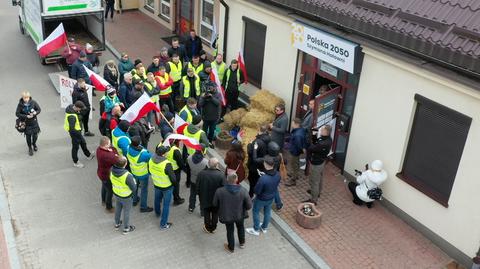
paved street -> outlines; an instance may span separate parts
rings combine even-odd
[[[64,112],[60,107],[59,97],[49,81],[48,73],[58,71],[55,65],[41,66],[31,38],[19,34],[16,8],[12,8],[7,0],[0,3],[0,35],[6,39],[0,44],[3,62],[0,68],[0,76],[2,97],[0,101],[0,112],[3,117],[0,123],[1,132],[0,143],[0,170],[8,196],[21,262],[27,268],[310,268],[309,264],[277,230],[271,227],[268,234],[255,239],[247,235],[247,248],[243,250],[237,249],[231,256],[222,249],[225,240],[225,226],[220,225],[217,233],[213,235],[205,234],[202,230],[203,223],[197,212],[189,215],[186,204],[171,209],[171,220],[174,224],[171,230],[160,232],[158,225],[158,220],[153,213],[141,214],[134,208],[131,221],[138,229],[127,237],[113,230],[113,215],[105,212],[100,205],[100,183],[96,176],[96,160],[88,161],[79,152],[80,160],[87,165],[84,169],[73,168],[70,154],[70,139],[63,129]],[[39,152],[32,157],[28,156],[24,138],[14,128],[14,112],[22,90],[29,90],[42,108],[39,120],[42,131],[38,141]],[[99,114],[95,112],[91,126],[98,136],[87,139],[90,150],[95,150],[99,137],[96,128]],[[113,57],[105,52],[102,62]],[[159,141],[157,136],[150,141]],[[183,188],[183,197],[188,196]],[[153,198],[150,194],[150,206]],[[251,217],[246,223],[251,224]],[[2,260],[4,253],[0,253]]]

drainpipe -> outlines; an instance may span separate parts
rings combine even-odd
[[[224,0],[219,0],[219,1],[225,8],[224,28],[223,53],[224,59],[226,59],[227,53],[227,43],[228,33],[229,15],[229,7]]]

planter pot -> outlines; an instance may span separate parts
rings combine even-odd
[[[297,224],[304,228],[309,229],[314,229],[320,226],[321,222],[322,213],[316,209],[315,205],[312,203],[302,203],[298,205],[296,213],[296,220]],[[314,216],[309,216],[304,214],[303,212],[303,208],[306,204],[311,206],[312,210],[315,214]]]
[[[222,131],[216,138],[215,142],[215,146],[221,149],[229,149],[232,141],[233,141],[234,138],[227,133],[226,131]]]

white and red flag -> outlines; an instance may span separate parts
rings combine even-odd
[[[37,50],[38,52],[41,57],[45,57],[52,52],[60,48],[61,48],[67,44],[67,37],[62,23],[60,23],[58,27],[43,41],[39,44],[37,46]]]
[[[248,79],[247,72],[243,55],[243,49],[241,49],[238,54],[237,60],[239,64],[239,67],[243,74],[244,78],[244,83],[247,84],[248,84]]]
[[[94,72],[88,68],[84,65],[83,66],[85,69],[89,78],[90,78],[92,84],[95,88],[96,90],[101,91],[105,91],[107,88],[107,86],[111,86],[106,80],[99,75]]]
[[[183,142],[184,145],[192,149],[198,150],[202,150],[202,145],[196,139],[188,137],[184,135],[180,134],[170,134],[165,140],[164,139],[163,146],[170,146],[171,142],[171,140],[175,140],[178,141]]]
[[[226,106],[227,100],[226,102],[226,97],[224,89],[221,84],[220,81],[217,70],[215,68],[211,68],[212,72],[210,74],[210,78],[216,85],[218,90],[221,95],[221,100],[222,106]]]
[[[149,112],[153,110],[158,112],[160,111],[158,107],[151,101],[149,95],[148,97],[147,93],[143,93],[143,95],[136,100],[125,112],[121,117],[120,119],[122,120],[126,120],[132,123],[138,120],[144,116]]]
[[[176,114],[175,113],[174,128],[176,133],[179,134],[183,134],[184,130],[188,125],[188,123],[179,116]]]

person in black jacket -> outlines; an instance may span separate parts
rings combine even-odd
[[[87,90],[88,92],[88,87],[87,89],[85,81],[83,78],[79,78],[74,86],[74,89],[72,95],[72,103],[75,103],[76,101],[80,101],[85,105],[85,109],[83,111],[82,109],[81,118],[81,123],[83,124],[83,128],[85,132],[84,135],[87,136],[94,136],[94,134],[93,133],[89,131],[89,118],[91,107],[89,100]]]
[[[16,111],[16,115],[21,121],[25,122],[25,129],[24,133],[26,138],[29,154],[31,156],[33,155],[33,151],[37,151],[38,149],[36,143],[40,129],[37,118],[39,113],[40,115],[41,109],[37,102],[32,99],[29,92],[26,91],[22,93],[22,97],[19,101]]]
[[[118,69],[113,60],[108,60],[110,61],[107,61],[104,67],[103,77],[108,83],[116,89],[118,89],[119,81],[119,73]]]
[[[64,129],[68,132],[71,138],[72,144],[72,148],[71,153],[74,164],[74,167],[81,168],[85,166],[78,161],[78,152],[80,146],[83,152],[89,161],[94,158],[95,154],[89,151],[87,147],[86,141],[82,135],[82,126],[80,121],[79,116],[82,110],[86,108],[82,101],[76,101],[75,103],[68,106],[65,111],[66,113],[64,125]]]
[[[316,205],[318,201],[322,188],[323,184],[323,172],[326,161],[332,145],[332,140],[330,135],[331,131],[331,125],[325,125],[320,128],[320,138],[315,139],[317,134],[313,133],[313,144],[308,147],[307,152],[307,160],[311,165],[309,177],[310,187],[310,199],[305,200],[304,202],[310,202]]]
[[[201,111],[202,111],[203,129],[207,135],[208,139],[210,143],[210,147],[213,147],[213,142],[215,133],[216,125],[220,118],[221,110],[221,104],[220,97],[215,84],[210,84],[206,90],[201,96],[198,104]]]
[[[100,70],[98,68],[100,64],[100,61],[98,56],[94,51],[94,49],[92,45],[88,43],[87,43],[85,48],[86,56],[86,57],[88,61],[92,66],[92,70],[97,74],[101,73],[100,72]]]
[[[108,17],[109,11],[110,13],[110,17],[113,22],[114,10],[115,0],[106,0],[105,13],[105,17],[104,15],[105,21]]]
[[[181,61],[184,62],[184,63],[189,61],[189,59],[186,54],[185,49],[179,42],[179,39],[175,37],[176,38],[173,38],[171,42],[171,46],[168,50],[168,56],[171,57],[175,54],[179,56]]]
[[[235,241],[234,236],[234,227],[236,224],[240,248],[245,248],[245,235],[244,220],[247,215],[247,211],[252,208],[252,202],[246,190],[241,186],[237,184],[237,174],[231,174],[227,176],[226,185],[218,189],[215,193],[213,201],[213,205],[218,208],[220,222],[225,224],[227,232],[227,241],[224,245],[225,250],[231,253],[234,252]]]
[[[206,233],[212,233],[216,230],[218,219],[218,208],[213,205],[213,200],[215,192],[218,188],[222,187],[225,179],[225,175],[218,167],[219,161],[215,158],[211,158],[208,163],[208,167],[204,170],[199,173],[197,177],[196,186],[199,197],[200,202],[200,206],[204,213],[204,226],[203,228]]]
[[[91,70],[93,69],[92,65],[91,64],[87,59],[85,51],[81,51],[79,55],[79,58],[73,63],[71,73],[71,78],[77,80],[80,78],[83,78],[87,84],[91,85],[91,82],[89,77],[85,69],[85,67]]]
[[[239,64],[237,60],[233,59],[229,68],[225,71],[224,76],[222,82],[222,86],[225,90],[227,101],[227,106],[232,110],[239,108],[239,100],[238,102],[239,94],[239,89],[241,84],[244,83],[244,77],[243,73],[239,68]],[[226,110],[224,110],[223,113],[224,115]]]
[[[268,133],[268,125],[262,125],[259,129],[258,133],[256,137],[247,147],[248,161],[247,163],[249,172],[248,176],[249,184],[249,194],[252,198],[254,194],[254,189],[257,182],[260,176],[257,170],[264,171],[263,163],[263,157],[267,155],[267,146],[271,140],[271,139]],[[256,162],[254,158],[254,145],[257,144],[256,155],[257,158],[262,159],[261,161]]]
[[[185,43],[186,52],[187,58],[188,56],[190,60],[195,55],[200,55],[200,51],[203,50],[203,47],[201,39],[197,36],[195,30],[191,28],[189,36]]]

